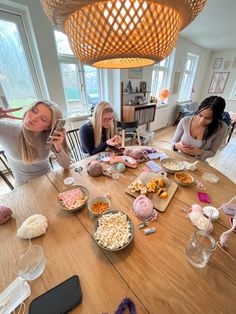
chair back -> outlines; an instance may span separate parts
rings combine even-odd
[[[75,128],[77,129],[70,130],[66,132],[66,134],[68,141],[70,152],[72,157],[75,162],[83,159],[84,158],[83,155],[82,151],[81,146],[79,135],[79,128]]]
[[[138,126],[138,122],[137,120],[135,121],[128,122],[122,121],[117,121],[117,126],[118,130],[121,129],[122,143],[122,147],[125,147],[125,140],[126,138],[130,138],[132,142],[137,136],[138,142],[138,144],[141,145],[140,136],[139,137]]]
[[[135,121],[130,122],[118,121],[117,123],[117,127],[123,129],[135,129],[135,131],[138,127],[138,122],[137,120]]]

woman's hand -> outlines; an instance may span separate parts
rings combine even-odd
[[[118,146],[116,145],[120,144],[121,140],[121,137],[118,135],[115,135],[114,137],[106,141],[107,145],[112,146]]]
[[[59,153],[60,152],[62,148],[62,144],[64,140],[65,136],[65,129],[61,129],[60,131],[55,131],[52,137],[51,142],[54,146],[57,153]]]
[[[175,148],[180,151],[186,154],[193,156],[200,155],[202,154],[202,150],[200,148],[196,147],[193,146],[187,143],[183,142],[179,142],[175,144]]]
[[[3,118],[7,118],[11,119],[22,120],[22,118],[16,117],[10,114],[7,113],[9,113],[21,110],[23,108],[21,107],[8,109],[4,109],[0,107],[0,119]]]

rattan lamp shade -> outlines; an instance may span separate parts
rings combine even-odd
[[[123,68],[140,67],[149,65],[159,62],[167,57],[173,49],[179,32],[195,18],[202,9],[207,0],[155,0],[151,1],[135,0],[116,0],[108,1],[60,0],[41,0],[44,10],[49,18],[56,26],[67,34],[71,48],[75,56],[83,63],[102,68]]]

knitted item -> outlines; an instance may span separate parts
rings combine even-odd
[[[115,312],[115,314],[123,314],[126,308],[127,307],[128,307],[130,314],[137,314],[136,307],[133,301],[129,298],[125,298],[120,304]]]
[[[5,206],[1,205],[0,206],[0,224],[3,224],[7,222],[12,216],[12,210],[9,208]]]

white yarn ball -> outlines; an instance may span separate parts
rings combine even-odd
[[[47,218],[44,216],[40,214],[35,214],[37,215],[33,215],[27,218],[18,229],[17,232],[17,237],[23,238],[27,239],[37,237],[42,235],[45,234],[48,226]]]

